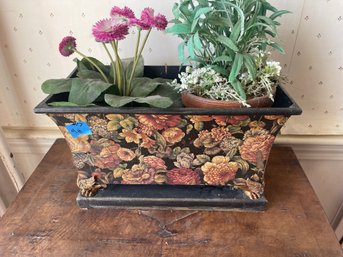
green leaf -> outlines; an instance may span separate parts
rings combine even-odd
[[[143,77],[141,78],[137,78],[133,79],[132,83],[132,87],[133,89],[131,95],[131,96],[136,97],[143,97],[147,96],[153,92],[161,83],[156,80],[149,78]]]
[[[229,56],[224,55],[222,56],[216,57],[213,61],[213,63],[222,62],[231,62],[232,60],[233,59]]]
[[[279,10],[275,12],[269,17],[269,18],[273,20],[280,16],[284,15],[285,14],[291,13],[290,11],[286,10]]]
[[[216,65],[210,65],[210,67],[216,71],[218,73],[225,77],[227,77],[229,75],[227,70],[224,68],[220,66]]]
[[[106,66],[100,61],[93,57],[86,57],[93,62],[104,72],[108,71],[107,70]],[[80,61],[83,65],[84,68],[85,66],[88,70],[92,70],[97,71],[97,70],[94,65],[89,62],[86,58],[84,58]]]
[[[178,18],[179,20],[180,14],[179,7],[178,3],[174,3],[172,10],[173,14],[177,20]]]
[[[246,100],[246,95],[242,87],[240,82],[237,79],[235,80],[231,82],[230,82],[233,87],[238,94],[239,94],[242,99]]]
[[[236,78],[240,71],[243,63],[243,55],[238,53],[237,53],[230,71],[229,81],[232,82],[236,80]]]
[[[203,47],[200,39],[199,32],[196,32],[194,35],[193,40],[194,38],[194,45],[195,49],[202,49]]]
[[[167,33],[180,34],[186,34],[191,33],[191,25],[189,24],[185,24],[181,23],[183,24],[176,24],[166,30]]]
[[[272,43],[268,43],[268,45],[269,45],[280,52],[281,54],[285,54],[285,50],[284,49],[280,44],[274,42]]]
[[[168,97],[163,97],[158,95],[154,95],[152,96],[136,98],[134,101],[140,103],[145,103],[150,105],[154,107],[162,108],[166,108],[171,106],[173,103],[173,101]]]
[[[71,88],[73,79],[51,79],[44,82],[43,83],[41,87],[42,91],[47,94],[56,94],[65,92],[69,92]]]
[[[91,103],[97,99],[100,95],[103,92],[108,89],[111,85],[101,80],[91,79],[73,79],[71,88],[68,101],[79,105],[87,105]]]
[[[201,15],[203,15],[211,11],[213,9],[210,7],[206,7],[198,9],[193,19],[192,26],[191,25],[191,30],[193,33],[198,23],[200,18],[201,18]]]
[[[160,78],[158,79],[161,83],[154,92],[152,92],[153,95],[157,95],[161,96],[168,97],[172,100],[173,104],[172,103],[171,107],[183,107],[180,94],[169,85],[168,82],[171,82],[171,80],[165,79],[160,79]]]
[[[140,56],[137,63],[136,68],[133,75],[133,78],[140,77],[142,77],[144,73],[144,60],[142,56]],[[132,58],[132,60],[128,65],[126,71],[126,79],[128,82],[131,75],[133,68],[134,64],[134,60]]]
[[[236,41],[238,40],[241,33],[241,24],[239,20],[234,26],[232,30],[230,35],[230,39],[234,42],[238,42]]]
[[[129,103],[133,102],[136,98],[137,97],[123,96],[113,95],[105,94],[105,98],[104,98],[106,103],[113,107],[121,107]]]
[[[186,61],[184,53],[185,42],[183,42],[179,44],[178,47],[178,56],[182,63],[184,63]]]
[[[82,79],[98,79],[103,80],[103,78],[100,73],[92,70],[80,70],[82,71],[78,71],[77,76]]]
[[[253,58],[253,57],[248,54],[245,54],[244,57],[244,63],[253,79],[254,81],[256,78],[257,70],[255,62]]]
[[[193,38],[192,35],[189,39],[187,44],[188,52],[191,58],[195,58],[195,52],[194,47]]]
[[[94,104],[84,105],[80,105],[70,102],[60,101],[62,102],[54,102],[48,103],[49,106],[60,107],[73,107],[88,106],[94,106]]]
[[[240,51],[239,50],[238,48],[233,41],[229,38],[222,35],[221,35],[217,37],[217,41],[218,41],[231,49],[236,52]]]

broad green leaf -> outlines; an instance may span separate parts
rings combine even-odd
[[[257,70],[256,65],[254,61],[253,57],[248,54],[245,54],[244,57],[244,61],[245,67],[247,67],[249,73],[252,77],[254,81],[256,78]]]
[[[202,49],[202,47],[203,47],[200,39],[199,32],[196,32],[194,35],[193,40],[194,38],[194,45],[195,49],[199,49],[198,50]]]
[[[66,102],[62,101],[60,102],[54,102],[48,103],[49,106],[60,107],[73,107],[88,106],[94,106],[94,104],[84,105],[80,105],[70,102]]]
[[[236,79],[234,81],[230,82],[233,87],[238,94],[239,94],[242,99],[246,100],[246,95],[244,91],[240,82]]]
[[[232,60],[233,59],[229,56],[223,55],[225,56],[220,56],[215,58],[213,61],[213,63],[222,62],[231,62]]]
[[[144,73],[144,60],[142,56],[140,56],[133,75],[133,78],[140,77],[142,77]],[[128,64],[125,74],[126,72],[126,80],[128,81],[131,75],[133,68],[134,64],[134,60],[133,60]]]
[[[87,105],[91,103],[97,99],[101,94],[103,92],[108,89],[111,85],[103,81],[94,79],[73,79],[71,88],[68,101],[79,105]]]
[[[232,82],[237,79],[236,78],[240,71],[242,67],[243,61],[243,55],[238,53],[237,53],[232,66],[231,69],[229,79],[230,82]]]
[[[236,52],[240,51],[239,50],[235,43],[229,38],[222,35],[221,35],[217,37],[217,41],[218,41],[231,49]]]
[[[136,97],[123,96],[113,95],[106,94],[104,99],[106,103],[113,107],[121,107],[129,103],[133,102],[136,98]]]
[[[210,65],[210,67],[216,71],[218,73],[225,77],[227,77],[229,75],[228,71],[224,68],[220,66],[216,65]]]
[[[44,82],[43,83],[41,87],[42,91],[47,94],[56,94],[65,92],[69,92],[71,88],[73,79],[51,79]]]
[[[131,93],[131,96],[136,97],[143,97],[147,96],[153,92],[161,83],[156,80],[149,78],[143,77],[141,78],[137,78],[133,79],[132,83],[132,87],[133,89]]]
[[[82,79],[98,79],[103,80],[103,78],[99,72],[91,70],[80,70],[82,71],[78,71],[77,76]]]
[[[279,10],[275,12],[269,17],[269,18],[273,20],[280,16],[284,15],[285,14],[291,13],[290,11],[284,10]]]
[[[269,45],[277,50],[282,54],[285,54],[285,50],[284,49],[280,44],[273,42],[275,43],[268,43],[268,45]]]
[[[88,61],[89,60],[90,60],[94,63],[104,72],[108,71],[107,70],[106,66],[100,61],[93,57],[88,57],[86,58],[88,59],[84,58],[80,61],[85,67],[87,67],[88,70],[92,70],[97,71],[97,70],[93,64]]]
[[[195,58],[195,52],[194,48],[193,37],[191,36],[188,41],[187,46],[188,52],[191,58]]]
[[[150,105],[151,106],[161,108],[165,108],[170,107],[173,103],[173,101],[168,97],[163,97],[158,95],[154,95],[152,96],[136,98],[134,101],[140,103],[145,103]]]
[[[176,24],[166,30],[167,33],[180,34],[186,34],[191,33],[191,25],[189,24],[185,24],[181,23],[183,24]]]
[[[167,82],[171,82],[171,80],[164,79],[164,81],[161,79],[158,80],[162,83],[157,88],[152,94],[161,96],[168,97],[172,100],[173,104],[172,103],[171,107],[183,107],[180,94],[170,86]]]

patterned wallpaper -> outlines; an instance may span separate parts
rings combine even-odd
[[[40,92],[40,85],[45,79],[65,77],[74,68],[73,57],[67,59],[59,54],[57,48],[61,38],[66,35],[72,35],[77,38],[78,46],[82,51],[105,61],[106,57],[99,45],[94,42],[89,28],[100,18],[107,17],[110,9],[114,4],[122,6],[129,5],[138,13],[143,7],[150,6],[170,17],[173,1],[147,0],[125,0],[95,2],[90,0],[74,1],[66,0],[56,1],[50,0],[38,1],[1,0],[0,6],[0,126],[20,127],[54,127],[53,123],[43,115],[35,115],[32,111],[33,107],[46,96]],[[291,118],[283,132],[285,134],[343,134],[343,88],[341,84],[343,80],[343,51],[341,47],[343,43],[343,1],[339,0],[274,0],[275,5],[281,8],[291,10],[292,14],[282,18],[282,26],[280,30],[280,41],[284,44],[287,54],[283,56],[275,53],[275,58],[281,62],[284,67],[284,72],[289,78],[289,82],[286,86],[288,90],[304,110],[303,116]],[[179,64],[176,47],[178,43],[178,38],[154,31],[144,52],[146,63],[151,64]],[[120,46],[120,54],[127,57],[131,55],[134,37],[130,37],[127,43]]]

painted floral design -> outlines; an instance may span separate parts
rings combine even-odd
[[[167,172],[167,184],[176,185],[199,185],[201,182],[200,177],[198,172],[188,168],[175,168]]]
[[[236,190],[242,190],[249,198],[256,199],[263,195],[264,183],[264,170],[267,159],[276,135],[288,117],[277,115],[253,116],[205,115],[109,114],[55,114],[50,116],[56,122],[66,139],[72,152],[74,163],[78,170],[77,184],[82,194],[86,196],[93,196],[99,190],[110,184],[152,184],[229,186]],[[75,122],[85,122],[91,129],[92,135],[80,135],[74,138],[65,127]]]
[[[228,182],[233,180],[235,177],[236,173],[238,169],[238,164],[234,162],[230,162],[227,157],[223,156],[217,156],[212,159],[212,162],[206,162],[201,168],[204,174],[204,180],[207,184],[212,185],[224,185]]]

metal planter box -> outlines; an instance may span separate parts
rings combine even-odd
[[[72,153],[75,166],[78,170],[77,182],[80,192],[77,198],[78,205],[83,208],[100,207],[179,208],[196,209],[263,210],[266,203],[264,195],[264,173],[270,150],[277,134],[290,116],[301,114],[301,109],[289,96],[282,87],[277,87],[275,102],[271,108],[200,109],[190,108],[140,108],[127,107],[123,108],[101,107],[51,107],[47,103],[67,97],[65,95],[49,96],[35,108],[35,113],[45,113],[51,117],[64,135]],[[145,66],[146,77],[155,77],[176,78],[179,67]]]

